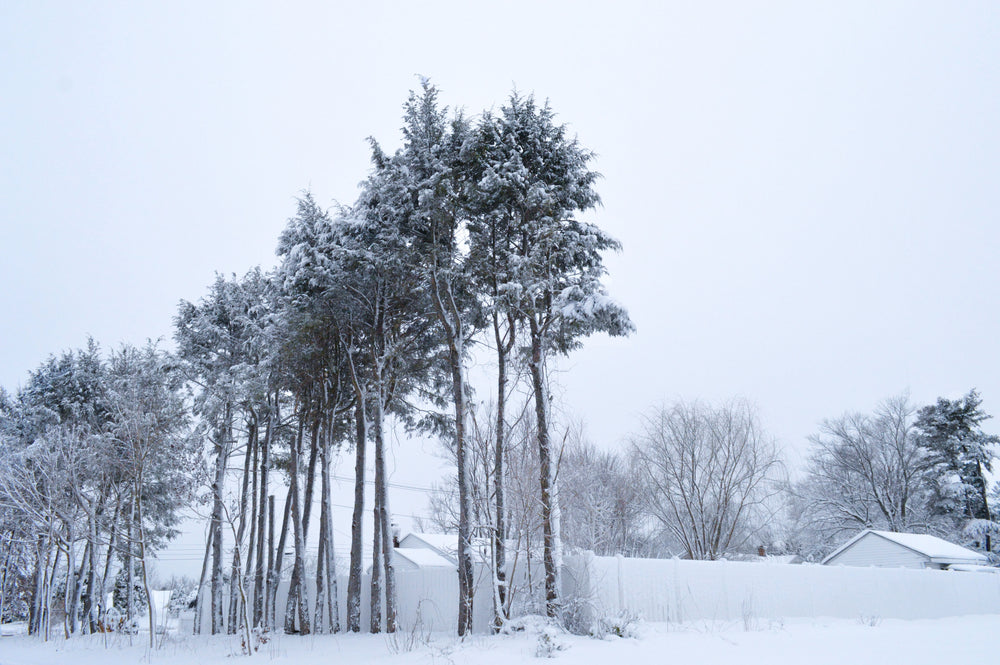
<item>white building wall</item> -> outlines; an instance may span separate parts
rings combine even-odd
[[[826,565],[922,568],[928,567],[930,563],[930,558],[880,536],[874,533],[867,533],[835,557],[829,560]]]

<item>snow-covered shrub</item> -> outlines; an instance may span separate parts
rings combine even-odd
[[[250,636],[250,644],[248,645],[245,637],[241,638],[241,647],[243,655],[251,655],[256,652],[264,645],[270,641],[270,634],[266,628],[258,626],[252,629]]]
[[[531,633],[539,633],[547,627],[551,622],[548,618],[537,614],[526,614],[506,621],[500,631],[502,634]]]
[[[164,588],[173,591],[168,607],[169,616],[177,618],[181,612],[187,610],[197,600],[198,585],[197,581],[189,577],[184,576],[180,577],[173,576],[167,583]]]
[[[501,634],[515,634],[520,633],[537,634],[536,657],[554,658],[558,651],[565,650],[569,645],[561,638],[565,633],[564,629],[553,620],[542,615],[532,614],[514,618],[504,623],[500,631]]]
[[[600,639],[611,637],[626,638],[637,638],[641,619],[639,615],[627,609],[612,614],[605,614],[598,617],[591,628],[590,635]]]
[[[565,597],[562,609],[562,624],[568,632],[578,635],[586,635],[592,632],[594,625],[595,608],[591,600],[579,597]]]
[[[554,658],[559,651],[565,650],[569,646],[561,639],[560,632],[555,626],[546,625],[538,635],[535,656],[542,658]]]

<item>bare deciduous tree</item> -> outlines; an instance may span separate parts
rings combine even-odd
[[[926,507],[928,489],[922,479],[922,453],[914,434],[915,409],[904,394],[885,400],[872,414],[850,413],[822,423],[819,434],[809,437],[815,448],[808,464],[807,477],[795,487],[794,493],[801,522],[815,532],[811,539],[817,543],[841,537],[845,531],[855,531],[862,528],[882,528],[894,531],[931,528]]]
[[[777,491],[777,477],[782,467],[775,442],[762,430],[754,409],[745,402],[735,401],[716,408],[700,403],[679,403],[657,409],[644,419],[643,432],[634,439],[633,446],[645,484],[645,501],[650,512],[680,544],[688,556],[694,559],[715,559],[741,546],[753,535],[759,516],[769,497]]]
[[[578,424],[569,428],[559,464],[560,498],[562,515],[562,537],[567,546],[590,550],[600,556],[624,555],[629,556],[647,556],[653,554],[654,540],[648,528],[641,486],[635,482],[636,470],[630,463],[628,455],[612,450],[601,450],[585,439],[582,426]]]

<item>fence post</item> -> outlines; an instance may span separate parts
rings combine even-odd
[[[624,574],[624,557],[620,553],[616,556],[617,564],[617,580],[618,602],[618,608],[619,612],[624,611],[625,609]]]

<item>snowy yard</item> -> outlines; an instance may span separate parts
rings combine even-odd
[[[981,615],[930,620],[824,619],[777,621],[750,621],[749,629],[740,623],[645,624],[636,639],[611,638],[604,640],[566,635],[558,637],[565,647],[554,656],[565,663],[626,663],[633,665],[672,663],[742,663],[879,664],[936,665],[961,662],[990,662],[995,654],[997,636],[1000,632],[1000,615]],[[247,662],[360,665],[367,663],[447,665],[507,665],[518,662],[546,662],[537,658],[538,632],[496,636],[475,636],[462,642],[445,634],[418,641],[411,651],[406,649],[407,638],[401,635],[398,640],[368,635],[295,637],[279,635]],[[165,665],[227,663],[239,662],[239,641],[230,637],[174,636],[152,658],[140,639],[131,647],[118,641],[105,648],[102,637],[75,637],[71,641],[55,640],[46,644],[24,637],[0,637],[0,665],[59,665],[70,662],[81,665],[125,665],[135,663],[159,663]]]

